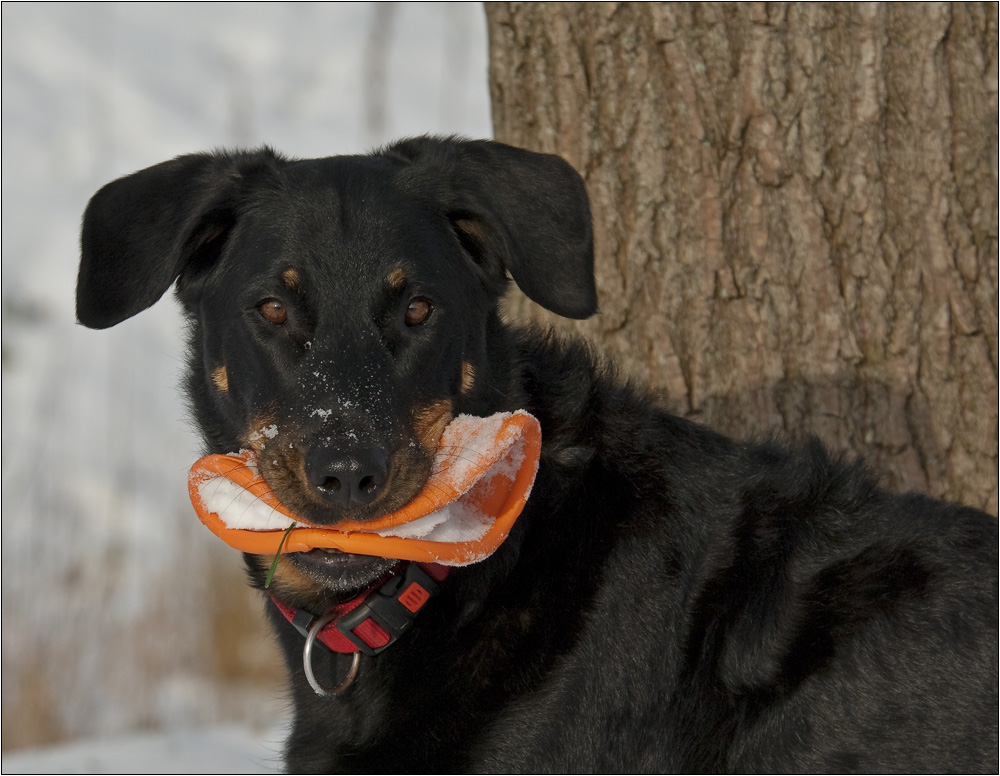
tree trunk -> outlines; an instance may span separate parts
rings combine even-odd
[[[503,142],[562,155],[582,173],[592,198],[601,314],[586,322],[559,321],[518,295],[510,300],[509,312],[585,333],[634,376],[661,392],[671,410],[737,436],[816,433],[832,447],[860,454],[897,490],[916,489],[997,512],[998,412],[997,6],[912,4],[596,4],[488,3],[494,135]]]

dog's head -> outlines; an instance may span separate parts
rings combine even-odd
[[[256,451],[261,473],[282,502],[313,524],[372,519],[404,506],[423,488],[444,426],[459,412],[481,415],[517,408],[520,394],[497,305],[510,275],[530,298],[558,314],[581,319],[596,311],[589,207],[581,178],[561,159],[490,142],[421,138],[401,142],[373,155],[290,161],[268,150],[184,156],[109,183],[93,197],[84,216],[77,302],[78,320],[94,329],[112,326],[152,305],[172,284],[192,323],[189,395],[210,452]],[[283,561],[277,578],[288,587],[351,590],[382,573],[391,561],[317,551]]]

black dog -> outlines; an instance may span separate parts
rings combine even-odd
[[[533,494],[507,542],[487,561],[455,570],[410,629],[380,655],[362,658],[354,684],[336,698],[316,696],[303,675],[303,637],[268,603],[287,661],[296,707],[286,762],[290,771],[537,772],[969,772],[997,770],[997,525],[986,513],[879,489],[862,465],[833,458],[814,440],[796,448],[735,442],[658,409],[650,399],[623,383],[582,344],[504,324],[497,307],[510,275],[533,300],[564,316],[582,318],[596,312],[589,205],[580,177],[563,160],[494,143],[423,138],[403,141],[375,154],[291,162],[268,150],[185,156],[110,183],[93,197],[84,218],[77,309],[85,326],[109,327],[152,305],[173,283],[191,321],[189,395],[209,452],[256,448],[263,476],[288,507],[315,523],[370,519],[407,504],[423,486],[441,431],[453,416],[525,409],[541,420],[544,450]],[[315,550],[281,557],[272,591],[284,605],[319,614],[392,574],[390,560]],[[335,684],[346,676],[352,660],[320,649],[311,657],[321,684]],[[251,578],[260,587],[271,558],[247,557]]]

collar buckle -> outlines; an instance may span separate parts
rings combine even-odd
[[[429,568],[424,564],[410,563],[403,574],[394,576],[371,594],[359,606],[336,621],[336,630],[361,652],[370,655],[377,655],[391,645],[408,630],[417,615],[431,598],[439,592],[439,583],[447,575],[447,570],[439,566]],[[433,578],[429,572],[437,572],[438,579]]]

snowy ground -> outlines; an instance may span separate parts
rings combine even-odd
[[[89,195],[109,179],[188,151],[266,142],[293,156],[361,151],[400,135],[435,132],[490,136],[485,24],[479,4],[80,3],[2,4],[2,144],[3,532],[2,537],[3,771],[185,771],[184,763],[213,763],[195,770],[244,771],[273,764],[279,732],[262,751],[249,745],[284,717],[279,663],[261,623],[259,602],[244,588],[237,556],[201,528],[186,500],[186,470],[199,453],[177,390],[183,357],[179,317],[171,299],[107,332],[92,332],[74,324],[73,297],[79,219]],[[16,750],[51,742],[90,742],[25,761]]]
[[[43,748],[22,750],[2,756],[3,774],[204,774],[217,773],[266,774],[281,772],[280,752],[281,730],[256,731],[252,727],[228,725],[205,730],[195,729],[170,729],[155,733],[135,734],[97,738]]]

